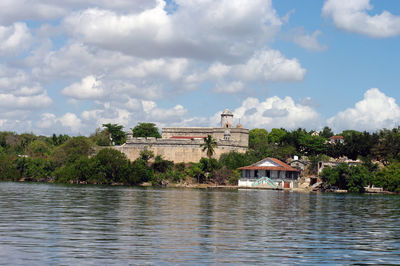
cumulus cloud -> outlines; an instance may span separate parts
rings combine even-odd
[[[41,94],[33,96],[16,96],[12,94],[0,94],[0,108],[24,109],[26,110],[37,109],[41,109],[49,106],[52,102],[51,98],[49,97],[45,94]]]
[[[291,97],[280,98],[276,96],[267,98],[263,101],[250,97],[244,100],[241,106],[235,109],[233,112],[236,118],[240,118],[241,123],[248,128],[267,128],[267,129],[284,127],[282,128],[295,129],[299,127],[312,128],[319,128],[321,121],[321,117],[313,108],[296,103]],[[219,119],[217,114],[215,119]]]
[[[309,34],[303,31],[305,30],[301,28],[295,31],[293,38],[294,43],[295,43],[301,47],[311,51],[323,51],[328,49],[327,45],[320,44],[317,38],[323,33],[319,30],[314,31],[312,34]]]
[[[337,28],[375,38],[382,38],[400,35],[400,16],[396,16],[385,10],[381,14],[369,15],[367,12],[373,10],[373,6],[371,5],[369,0],[354,0],[350,1],[346,0],[327,0],[324,5],[322,11],[323,16],[332,19]]]
[[[116,0],[112,1],[104,0],[82,0],[78,1],[74,0],[52,1],[44,0],[34,0],[34,8],[32,2],[28,0],[2,0],[0,3],[0,23],[8,24],[18,20],[37,20],[42,21],[53,20],[63,16],[72,10],[89,8],[94,7],[100,7],[118,11],[140,12],[155,5],[156,0],[148,0],[144,1],[140,0]],[[32,8],[27,8],[28,6]]]
[[[306,71],[300,64],[297,59],[288,59],[277,50],[266,50],[255,53],[247,62],[247,63],[235,66],[233,71],[236,76],[240,77],[245,80],[253,80],[276,81],[299,81],[303,79],[305,75]]]
[[[23,50],[29,47],[32,37],[28,28],[25,23],[18,22],[10,26],[0,26],[0,54],[15,53],[21,50]]]
[[[157,58],[166,56],[175,57],[197,58],[203,60],[214,60],[218,58],[222,60],[234,60],[250,54],[256,46],[261,46],[270,41],[282,24],[273,7],[270,0],[258,0],[249,2],[244,0],[236,0],[206,1],[194,0],[192,1],[175,1],[179,8],[170,15],[165,9],[165,1],[159,1],[155,6],[138,13],[127,13],[121,14],[114,11],[96,8],[92,8],[75,12],[64,19],[63,25],[73,37],[87,43],[106,49],[121,51],[138,57]],[[189,23],[196,20],[196,23]]]
[[[400,119],[400,108],[397,104],[395,99],[387,96],[378,89],[376,88],[372,88],[365,92],[364,97],[361,101],[357,102],[354,107],[342,111],[327,120],[329,126],[333,128],[335,131],[339,131],[347,129],[362,130],[372,131],[383,128],[392,128],[398,126],[398,122]]]
[[[54,114],[50,113],[43,113],[40,120],[35,123],[35,126],[42,131],[48,133],[50,129],[53,132],[72,134],[76,134],[81,133],[80,131],[84,129],[81,119],[74,114],[69,112],[59,117]]]
[[[98,80],[93,76],[91,75],[84,78],[78,83],[74,83],[69,86],[64,88],[61,92],[61,93],[65,95],[73,98],[82,100],[89,99],[97,99],[102,97],[104,93],[104,90],[102,86],[102,82]]]
[[[272,50],[264,50],[255,52],[245,63],[241,64],[225,65],[220,62],[212,64],[208,69],[206,74],[204,75],[204,79],[214,79],[225,82],[219,82],[214,90],[216,92],[224,92],[235,93],[243,90],[244,86],[244,82],[261,81],[277,82],[288,81],[299,81],[303,80],[307,70],[303,68],[296,58],[288,59],[278,51],[270,49]],[[227,82],[230,78],[241,79],[235,81]]]

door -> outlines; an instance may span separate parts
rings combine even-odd
[[[290,182],[284,182],[284,188],[290,188]]]

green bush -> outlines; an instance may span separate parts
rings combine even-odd
[[[382,187],[387,191],[396,192],[400,192],[400,162],[396,161],[394,161],[386,167],[376,172],[375,178],[373,182],[375,186]]]

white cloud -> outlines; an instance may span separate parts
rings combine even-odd
[[[83,100],[92,99],[96,99],[101,98],[104,94],[104,89],[101,81],[100,81],[95,77],[91,75],[82,79],[80,83],[74,83],[69,86],[64,88],[61,92],[63,94],[70,97],[77,99]]]
[[[36,109],[42,109],[47,107],[51,105],[53,101],[45,93],[32,96],[18,96],[8,93],[0,93],[0,109],[7,109],[9,108],[14,110],[17,109],[29,110]]]
[[[313,108],[296,103],[294,101],[291,97],[286,97],[282,99],[276,96],[264,99],[266,100],[260,102],[258,99],[250,97],[244,100],[241,106],[235,109],[233,112],[236,118],[240,118],[241,124],[248,128],[265,128],[269,129],[282,127],[288,129],[295,129],[299,127],[312,128],[316,128],[320,127],[321,117]]]
[[[224,83],[218,83],[216,86],[213,90],[214,92],[221,93],[236,93],[240,92],[244,90],[245,85],[243,82],[239,81],[234,81],[228,84]]]
[[[86,130],[83,125],[81,120],[75,114],[68,112],[60,117],[58,117],[54,114],[50,113],[43,113],[40,120],[35,123],[35,126],[43,132],[48,134],[51,132],[57,132],[65,134],[73,134],[82,133],[81,130]]]
[[[126,12],[122,14],[109,10],[94,8],[78,11],[66,17],[63,24],[65,29],[76,39],[106,49],[121,51],[138,57],[147,58],[173,57],[196,58],[206,61],[213,60],[217,58],[230,61],[245,57],[251,54],[255,47],[265,46],[271,40],[282,24],[270,0],[256,0],[251,2],[243,0],[228,0],[214,1],[194,0],[190,1],[176,1],[178,8],[170,15],[165,10],[165,1],[158,1],[157,5],[137,13]]]
[[[324,5],[322,11],[323,16],[332,19],[337,28],[356,33],[376,38],[382,38],[400,35],[400,16],[396,16],[385,10],[381,14],[369,15],[367,12],[372,10],[373,8],[369,0],[327,0]]]
[[[15,53],[21,50],[23,50],[29,47],[32,37],[28,28],[25,23],[18,22],[10,26],[0,26],[0,54],[6,55],[8,53]]]
[[[116,0],[112,1],[106,0],[65,0],[61,1],[35,0],[34,2],[27,0],[2,0],[0,3],[0,23],[8,24],[18,20],[36,20],[40,21],[53,20],[61,17],[73,10],[90,8],[91,7],[100,7],[120,11],[140,12],[155,5],[156,0],[148,0],[144,1],[140,0]]]
[[[364,97],[361,101],[357,102],[353,108],[349,108],[328,119],[328,125],[338,132],[346,129],[363,130],[372,131],[384,128],[392,128],[399,125],[400,115],[400,108],[397,104],[394,98],[387,96],[376,88],[372,88],[365,92]]]
[[[246,64],[239,65],[235,66],[232,71],[234,75],[248,81],[251,80],[278,81],[300,81],[305,77],[306,71],[300,64],[297,59],[288,59],[284,56],[277,50],[265,50],[260,52],[257,52],[250,58]]]
[[[301,47],[312,51],[323,51],[328,49],[329,48],[325,45],[319,43],[317,38],[323,33],[319,30],[314,31],[311,35],[304,32],[304,29],[300,28],[295,31],[293,38],[294,43],[295,43]]]

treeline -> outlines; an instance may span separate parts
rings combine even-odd
[[[105,147],[119,142],[124,134],[122,126],[105,124],[103,129],[98,129],[95,133],[88,137],[81,136],[77,137],[70,137],[66,135],[55,135],[51,137],[39,136],[32,134],[16,134],[12,132],[0,132],[0,181],[22,181],[68,183],[91,184],[110,184],[133,185],[148,182],[154,185],[164,185],[168,183],[197,183],[236,184],[238,179],[238,172],[234,166],[227,167],[219,160],[212,158],[203,158],[197,163],[185,164],[181,163],[175,164],[171,161],[166,160],[160,156],[155,156],[150,150],[144,150],[138,159],[132,162],[127,159],[126,155],[114,149]],[[159,134],[154,124],[146,123],[141,123],[133,129],[138,136],[155,136],[155,132]]]
[[[363,159],[363,165],[355,167],[342,166],[325,171],[322,175],[325,185],[353,191],[362,191],[364,186],[371,185],[381,186],[390,191],[400,191],[400,128],[385,129],[372,133],[349,130],[337,134],[343,136],[344,142],[331,143],[327,140],[334,135],[331,129],[327,127],[317,133],[300,129],[290,131],[283,129],[273,129],[269,132],[264,129],[252,129],[249,133],[249,149],[247,153],[241,154],[233,152],[223,155],[217,160],[211,157],[203,158],[199,163],[183,164],[175,164],[159,156],[155,157],[150,151],[144,151],[136,161],[130,162],[124,154],[112,149],[103,149],[102,146],[119,145],[125,143],[125,134],[122,126],[115,124],[104,124],[102,129],[98,129],[88,137],[70,137],[66,135],[55,135],[48,137],[31,134],[16,134],[12,132],[0,132],[0,180],[17,180],[74,183],[109,184],[127,184],[132,185],[150,181],[154,186],[169,183],[189,182],[225,184],[236,184],[239,174],[237,168],[254,163],[266,157],[274,157],[284,161],[295,156],[307,156],[310,162],[311,174],[316,174],[318,161],[346,156],[351,159]],[[131,129],[135,137],[161,137],[157,128],[151,123],[141,123]],[[380,169],[373,161],[380,162],[384,167]]]

